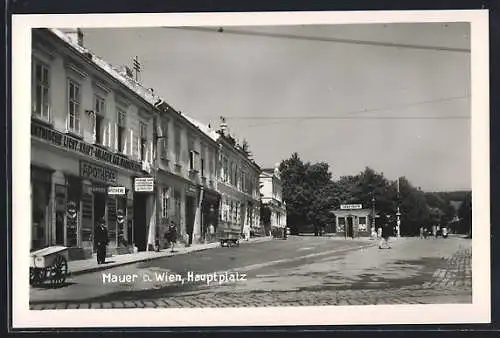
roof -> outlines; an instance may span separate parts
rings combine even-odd
[[[129,78],[124,75],[118,70],[110,64],[99,57],[93,53],[88,49],[80,45],[74,41],[65,33],[58,29],[48,28],[48,30],[69,45],[82,54],[89,54],[92,56],[91,61],[106,72],[111,76],[120,82],[126,87],[138,95],[143,99],[150,104],[154,106],[157,101],[158,101],[159,97],[132,79]]]
[[[333,213],[337,216],[344,217],[342,216],[353,215],[368,215],[372,213],[372,209],[355,209],[349,210],[339,209],[338,209],[330,211]]]
[[[220,135],[215,131],[208,126],[183,113],[181,113],[185,118],[199,129],[213,140],[216,142],[219,139]]]

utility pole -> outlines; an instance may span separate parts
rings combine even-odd
[[[396,219],[397,225],[396,229],[397,233],[397,237],[400,237],[400,226],[401,222],[400,217],[401,216],[400,209],[400,205],[399,207],[400,201],[400,177],[398,177],[397,182],[397,214],[396,212],[397,220]]]
[[[376,232],[376,228],[375,213],[375,198],[373,192],[372,193],[372,201],[371,199],[372,205],[372,232]]]

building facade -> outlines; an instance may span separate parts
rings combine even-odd
[[[285,228],[287,223],[286,218],[286,205],[283,200],[282,193],[282,185],[278,168],[277,165],[275,169],[263,169],[260,175],[260,190],[262,205],[263,208],[268,210],[268,219],[260,221],[265,222],[266,232],[269,233],[272,228]]]
[[[152,124],[155,112],[152,103],[153,97],[131,86],[128,79],[83,47],[83,36],[79,30],[70,35],[54,29],[33,29],[32,41],[31,203],[32,214],[31,237],[31,250],[51,245],[68,245],[71,259],[87,258],[97,249],[94,240],[94,229],[97,219],[105,218],[108,227],[110,243],[108,247],[111,253],[132,253],[135,245],[140,250],[145,249],[147,228],[151,221],[153,199],[151,194],[134,192],[134,178],[150,177],[148,170],[153,159]]]
[[[70,259],[81,259],[90,257],[95,253],[94,230],[97,219],[106,219],[110,241],[107,252],[115,254],[149,250],[158,242],[161,246],[166,224],[174,220],[182,239],[188,244],[202,241],[208,224],[218,222],[220,199],[217,189],[217,178],[219,147],[216,134],[203,131],[187,117],[164,102],[149,89],[144,88],[127,68],[120,70],[113,67],[84,47],[81,30],[62,31],[53,29],[33,29],[31,156],[31,207],[32,211],[31,250],[53,245],[69,246]]]
[[[241,232],[247,239],[253,236],[264,235],[264,230],[260,223],[260,202],[259,181],[260,167],[254,162],[248,156],[229,133],[226,126],[223,122],[220,129],[217,132],[218,136],[219,150],[218,190],[221,195],[219,221],[225,228]]]
[[[167,223],[173,220],[178,227],[178,231],[187,244],[198,243],[205,241],[208,227],[211,223],[217,228],[220,198],[217,188],[218,145],[215,134],[196,121],[163,103],[159,105],[161,115],[158,125],[158,149],[157,153],[159,192],[160,235],[165,232]]]

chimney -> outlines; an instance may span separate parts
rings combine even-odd
[[[221,116],[220,119],[220,132],[221,130],[222,134],[226,134],[228,128],[227,127],[226,121],[225,117]]]
[[[84,35],[81,29],[79,28],[72,28],[68,29],[64,29],[63,32],[75,43],[82,47],[83,47],[83,43]]]

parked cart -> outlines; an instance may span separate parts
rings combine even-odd
[[[40,285],[46,282],[53,287],[61,287],[64,283],[68,274],[68,266],[67,262],[68,258],[68,248],[63,246],[50,246],[30,253],[30,285]]]
[[[225,247],[230,247],[239,246],[239,241],[241,236],[239,232],[234,230],[221,228],[218,232],[218,239],[220,242],[222,247],[227,246]]]

